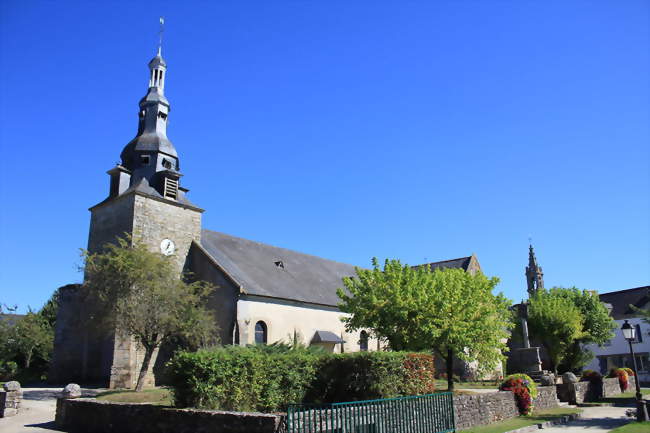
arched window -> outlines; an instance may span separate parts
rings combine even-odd
[[[368,351],[368,333],[365,331],[361,331],[360,336],[359,347],[360,345],[360,351]]]
[[[266,324],[262,321],[258,321],[255,326],[255,343],[258,344],[266,344],[267,342],[267,328]]]

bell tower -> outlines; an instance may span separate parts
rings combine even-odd
[[[176,148],[167,136],[170,106],[164,92],[167,78],[167,66],[159,47],[157,55],[148,63],[149,72],[147,93],[139,102],[137,134],[121,151],[121,162],[109,171],[110,185],[107,199],[90,208],[91,216],[88,251],[92,253],[101,251],[107,243],[111,243],[126,233],[131,235],[134,241],[143,243],[153,251],[166,255],[172,256],[180,276],[185,267],[189,250],[193,241],[200,242],[202,210],[187,199],[188,189],[181,186],[180,160]],[[98,348],[96,343],[85,344],[80,368],[86,379],[104,382],[111,388],[131,388],[135,385],[142,360],[142,352],[131,337],[114,333],[110,340]],[[153,384],[153,374],[151,369],[146,379],[148,384]]]

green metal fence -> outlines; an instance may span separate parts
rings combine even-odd
[[[320,405],[298,404],[289,405],[287,413],[287,433],[443,433],[455,431],[455,422],[452,392],[385,399],[338,403]]]

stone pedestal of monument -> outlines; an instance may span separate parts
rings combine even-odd
[[[529,347],[516,349],[513,352],[518,368],[516,370],[526,373],[533,379],[537,381],[541,377],[543,373],[541,360],[539,352],[539,347]]]

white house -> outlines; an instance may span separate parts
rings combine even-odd
[[[621,327],[626,319],[636,330],[637,340],[631,344],[637,360],[638,371],[641,382],[650,382],[650,324],[645,322],[629,305],[646,310],[650,309],[650,285],[636,288],[601,294],[599,299],[611,309],[611,315],[616,322],[615,337],[602,347],[594,344],[585,346],[585,349],[591,350],[595,356],[591,363],[584,368],[598,371],[602,374],[608,373],[610,369],[617,367],[633,367],[632,362],[629,343],[622,335]]]

